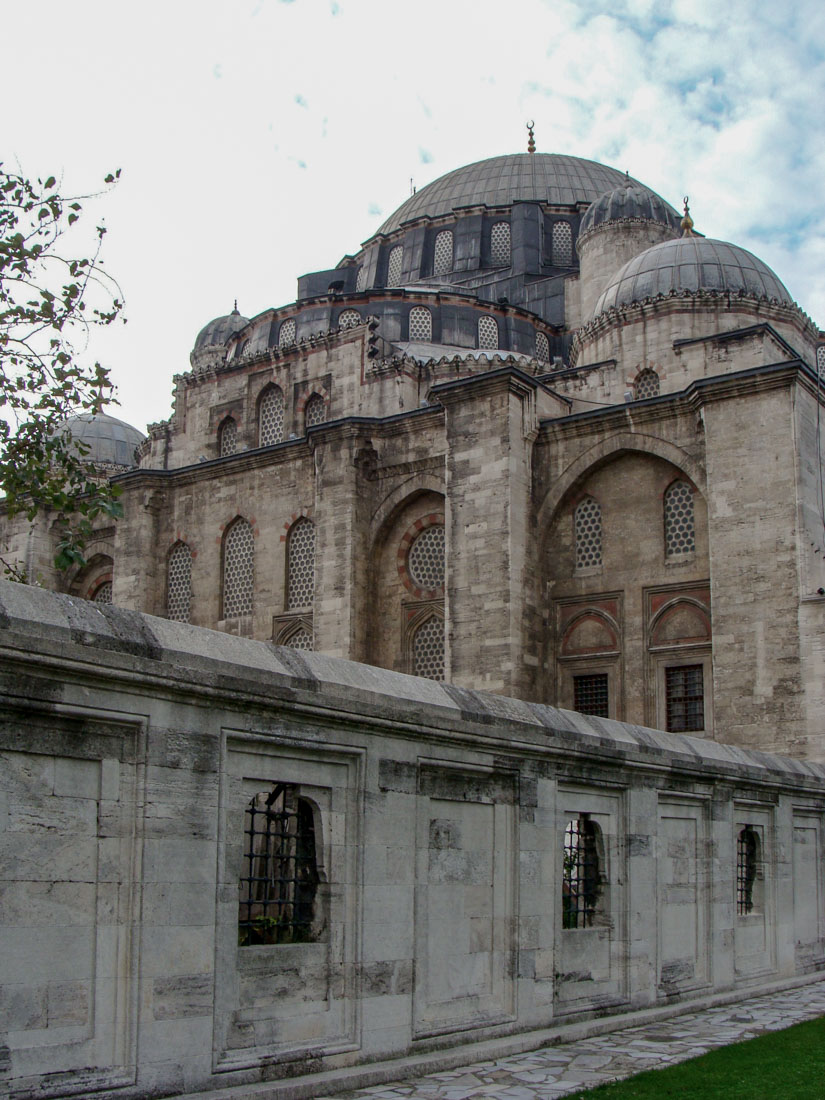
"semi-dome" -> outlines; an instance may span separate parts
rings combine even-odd
[[[204,347],[211,346],[223,346],[228,339],[248,324],[248,319],[242,316],[239,312],[236,305],[232,312],[228,315],[215,318],[202,328],[195,341],[194,350],[197,351]]]
[[[62,422],[61,429],[68,429],[73,440],[78,440],[88,449],[83,456],[90,464],[106,467],[132,468],[136,465],[135,450],[145,437],[140,431],[124,421],[103,413],[83,413],[68,418]]]
[[[524,153],[496,157],[480,161],[452,171],[423,187],[402,204],[380,227],[378,233],[389,234],[407,222],[424,216],[435,217],[447,214],[460,207],[480,205],[505,206],[517,201],[534,201],[549,204],[570,206],[585,202],[591,203],[605,192],[617,187],[627,179],[624,173],[605,165],[577,157],[556,154]]]
[[[743,248],[729,243],[713,239],[688,236],[660,243],[635,256],[621,268],[606,286],[596,304],[594,317],[610,308],[623,306],[662,294],[683,291],[694,292],[702,290],[736,294],[743,292],[760,298],[791,302],[791,296],[777,277],[765,263]]]
[[[579,231],[579,241],[588,232],[606,223],[628,220],[638,220],[649,221],[665,225],[676,231],[680,225],[680,216],[675,209],[657,194],[644,186],[636,183],[626,177],[622,184],[606,192],[594,201],[583,216]]]

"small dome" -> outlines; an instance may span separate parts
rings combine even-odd
[[[680,225],[680,216],[674,208],[653,191],[627,178],[622,185],[604,193],[592,203],[583,216],[579,232],[579,241],[589,231],[606,223],[632,219],[650,221],[665,225],[677,232]]]
[[[63,421],[61,427],[70,431],[73,440],[80,440],[89,450],[83,456],[91,464],[107,467],[120,467],[124,469],[136,466],[135,450],[145,437],[140,431],[123,421],[103,413],[85,413],[70,417]]]
[[[236,306],[231,313],[214,319],[201,329],[196,339],[194,346],[195,351],[208,346],[223,346],[228,339],[248,324],[248,319],[241,315]]]
[[[761,298],[792,303],[791,295],[777,277],[765,263],[743,248],[718,240],[691,236],[663,242],[648,249],[626,263],[608,283],[596,304],[594,317],[606,310],[675,291],[695,292],[701,290],[736,294],[743,292]]]

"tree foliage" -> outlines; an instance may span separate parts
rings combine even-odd
[[[119,514],[118,490],[84,460],[88,450],[61,424],[69,415],[100,412],[114,392],[107,370],[98,362],[86,362],[90,335],[96,327],[110,325],[123,315],[119,287],[105,270],[99,254],[106,230],[100,224],[83,236],[87,224],[79,225],[85,201],[92,196],[62,196],[55,177],[31,180],[0,165],[0,487],[5,495],[4,507],[9,515],[24,513],[31,522],[39,512],[50,512],[63,529],[56,562],[60,569],[83,561],[83,548],[97,516]],[[105,177],[106,188],[113,186],[120,172]],[[71,252],[89,253],[74,259]]]

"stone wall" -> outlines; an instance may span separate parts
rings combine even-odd
[[[664,1006],[732,991],[750,992],[825,968],[825,767],[515,701],[5,583],[0,586],[3,718],[0,724],[0,865],[3,877],[0,1083],[14,1097],[94,1095],[130,1098],[242,1085],[449,1047],[470,1040],[513,1034],[593,1015]],[[300,936],[280,918],[239,924],[261,852],[252,841],[251,807],[288,793],[304,807],[302,840],[306,875],[289,877],[307,915]]]

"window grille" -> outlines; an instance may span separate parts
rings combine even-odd
[[[366,286],[367,272],[366,264],[363,264],[358,271],[356,282],[356,292],[363,292]]]
[[[444,620],[438,615],[433,615],[428,618],[415,630],[412,641],[412,671],[414,675],[439,681],[443,681],[445,677],[445,643]]]
[[[238,933],[240,946],[310,942],[318,938],[315,917],[315,904],[319,880],[312,804],[300,797],[298,785],[276,783],[271,791],[258,793],[247,806],[244,823],[244,854],[239,886],[239,906]]]
[[[351,309],[346,309],[339,314],[338,323],[339,329],[346,329],[354,327],[361,323],[361,315],[357,310]]]
[[[511,230],[508,222],[499,222],[492,225],[491,233],[491,262],[495,265],[511,265]]]
[[[608,675],[606,673],[574,676],[574,709],[580,713],[604,717],[608,717]]]
[[[562,924],[564,929],[586,928],[592,926],[601,889],[602,878],[599,855],[600,828],[585,813],[567,822],[564,834],[562,891]]]
[[[411,543],[407,560],[407,567],[409,575],[416,587],[426,590],[443,589],[445,581],[445,529],[443,524],[433,524],[420,532]]]
[[[693,553],[695,548],[694,497],[691,486],[685,481],[680,480],[673,483],[667,490],[664,497],[664,519],[666,556],[671,557]]]
[[[306,628],[301,626],[290,635],[283,643],[284,646],[302,651],[313,651],[314,647],[312,633]]]
[[[660,379],[656,371],[646,368],[637,377],[634,388],[636,400],[641,400],[653,397],[658,396],[660,392]]]
[[[294,523],[289,534],[287,556],[287,610],[301,609],[311,607],[314,599],[315,565],[315,529],[313,524],[308,518],[301,518]]]
[[[736,880],[737,896],[737,914],[742,917],[749,914],[755,910],[754,885],[758,877],[760,868],[759,849],[759,838],[755,829],[751,825],[747,825],[738,833],[737,844],[737,876]]]
[[[574,521],[575,533],[576,570],[602,565],[602,522],[600,505],[594,498],[587,496],[576,508]]]
[[[498,325],[495,319],[489,316],[481,316],[478,321],[478,347],[481,349],[497,349],[499,346],[499,336]]]
[[[667,729],[670,732],[682,732],[699,731],[704,729],[704,694],[703,665],[694,665],[665,668],[666,715]]]
[[[541,332],[537,332],[536,337],[536,358],[541,361],[548,362],[550,358],[549,342],[545,333]]]
[[[231,456],[235,454],[237,450],[237,425],[233,417],[227,417],[220,426],[219,433],[219,453],[221,457]]]
[[[279,334],[279,347],[283,348],[293,345],[296,340],[296,322],[294,318],[283,321],[280,327]]]
[[[254,556],[254,539],[251,525],[244,518],[238,518],[229,526],[224,540],[223,569],[223,618],[227,619],[251,613],[253,604]]]
[[[105,581],[97,587],[92,597],[93,602],[110,604],[114,601],[112,599],[113,593],[113,583],[110,581]]]
[[[434,251],[433,274],[437,275],[451,272],[453,268],[453,233],[449,230],[445,230],[438,233],[436,237]]]
[[[304,412],[305,422],[305,429],[326,422],[326,405],[322,395],[315,393],[310,396],[306,403]]]
[[[284,421],[284,403],[283,394],[279,387],[269,386],[264,391],[259,401],[258,422],[259,446],[269,446],[283,441]]]
[[[816,359],[817,371],[820,378],[825,378],[825,345],[819,345],[816,350]]]
[[[190,618],[192,554],[189,545],[179,541],[171,550],[168,561],[167,576],[167,617],[171,620],[188,623]]]
[[[409,315],[409,337],[410,341],[432,342],[432,316],[430,310],[425,307],[416,306],[412,308]]]
[[[400,285],[402,274],[403,246],[398,245],[390,251],[388,262],[387,278],[386,287],[396,287]]]
[[[552,229],[552,265],[558,267],[566,267],[571,266],[573,253],[572,244],[572,231],[570,223],[566,221],[556,221]]]

